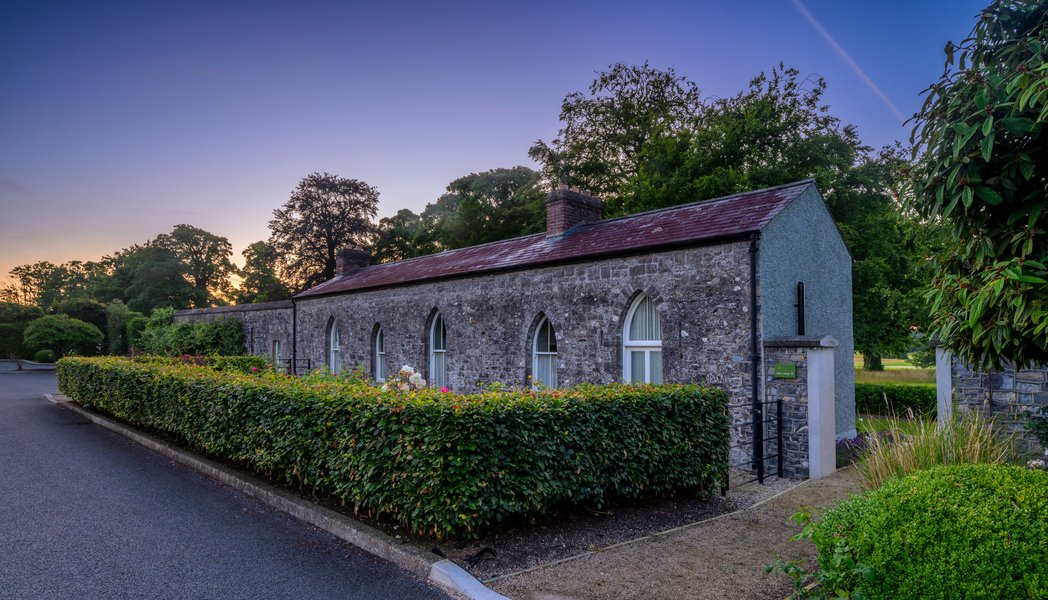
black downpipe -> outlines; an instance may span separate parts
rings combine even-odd
[[[805,290],[803,282],[798,282],[797,287],[797,301],[796,305],[797,309],[797,327],[799,336],[805,336]]]
[[[763,425],[764,417],[759,392],[759,362],[761,358],[758,346],[757,264],[759,233],[753,232],[750,238],[749,258],[750,262],[750,306],[751,370],[753,434],[753,450],[752,455],[753,465],[756,469],[758,481],[762,484],[764,479],[763,440]]]
[[[293,312],[292,317],[292,362],[291,371],[293,376],[297,376],[297,304],[294,298],[291,299]]]

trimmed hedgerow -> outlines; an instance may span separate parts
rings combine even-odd
[[[830,597],[919,599],[950,598],[1045,598],[1048,594],[1048,543],[1048,472],[998,465],[943,466],[886,482],[882,487],[842,503],[805,529],[804,537],[810,537],[819,551],[821,594]]]
[[[861,414],[892,415],[905,415],[909,409],[916,414],[934,415],[937,406],[935,386],[884,384],[855,384],[855,393],[856,411]]]
[[[614,385],[531,392],[488,392],[465,396],[428,389],[409,393],[385,391],[357,382],[310,383],[272,373],[248,374],[112,358],[90,359],[75,358],[58,363],[59,388],[77,402],[111,414],[133,424],[157,430],[194,449],[246,465],[278,481],[301,483],[370,511],[389,515],[420,533],[472,537],[507,520],[544,514],[562,502],[601,504],[612,497],[637,497],[677,490],[710,493],[726,479],[729,422],[724,391],[692,385],[636,386]]]

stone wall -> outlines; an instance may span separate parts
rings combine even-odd
[[[341,371],[360,367],[371,376],[374,368],[374,336],[380,325],[384,332],[387,372],[408,364],[428,376],[428,329],[438,310],[447,326],[447,384],[456,391],[471,392],[493,382],[525,386],[531,373],[532,334],[544,314],[554,327],[558,346],[558,377],[560,386],[623,381],[622,329],[626,314],[640,292],[653,298],[662,319],[663,379],[669,383],[701,382],[727,390],[734,404],[750,398],[749,242],[739,242],[421,283],[321,297],[304,298],[297,301],[297,349],[300,365],[307,359],[314,368],[325,364],[330,323],[339,329]],[[289,355],[292,311],[289,303],[178,312],[177,320],[235,316],[243,321],[249,352],[268,355],[273,341],[279,339]],[[747,410],[738,410],[732,438],[739,438]]]
[[[273,351],[273,342],[278,341],[281,347],[282,363],[291,358],[292,316],[292,302],[284,301],[213,308],[184,310],[175,312],[174,322],[193,321],[211,321],[222,318],[236,318],[241,321],[244,330],[245,346],[248,353],[264,356],[271,359]]]
[[[784,453],[783,475],[792,478],[807,477],[809,462],[807,366],[807,349],[799,347],[764,347],[764,366],[766,397],[766,420],[772,420],[771,416],[777,413],[777,403],[782,402],[782,437]],[[764,456],[770,456],[778,453],[778,445],[774,433],[775,423],[769,423],[766,427],[765,438],[773,438],[764,445]],[[777,363],[793,364],[796,369],[796,379],[776,379],[773,374]]]
[[[1044,450],[1026,426],[1031,415],[1039,411],[1048,416],[1048,367],[1032,369],[1011,369],[989,372],[973,369],[954,358],[952,362],[952,385],[956,407],[959,411],[978,410],[994,417],[997,422],[1016,434],[1021,452],[1029,454],[1040,454]]]

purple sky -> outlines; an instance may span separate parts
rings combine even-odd
[[[13,0],[0,9],[0,284],[12,266],[37,261],[92,260],[187,223],[230,238],[238,263],[244,246],[268,237],[267,220],[305,174],[325,171],[366,181],[380,190],[380,217],[406,207],[418,212],[454,179],[472,172],[530,163],[526,151],[535,139],[549,140],[556,135],[560,103],[567,93],[587,88],[596,72],[617,61],[673,68],[699,85],[705,97],[732,96],[754,75],[783,61],[807,76],[823,76],[830,85],[826,99],[834,114],[857,126],[862,140],[876,147],[909,137],[902,121],[919,107],[919,93],[941,73],[945,42],[964,38],[986,0],[847,2],[821,0],[549,3],[245,2],[61,2]]]

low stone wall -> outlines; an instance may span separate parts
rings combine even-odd
[[[1028,369],[1009,369],[989,372],[971,368],[957,359],[949,360],[951,365],[950,382],[954,404],[959,411],[979,410],[992,417],[1016,436],[1020,451],[1029,454],[1040,454],[1044,450],[1027,426],[1030,416],[1037,413],[1048,414],[1048,367]]]

